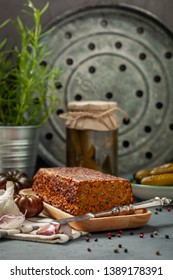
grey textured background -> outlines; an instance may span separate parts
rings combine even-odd
[[[49,0],[50,6],[48,11],[43,19],[43,25],[45,26],[56,19],[60,15],[65,12],[77,9],[85,6],[99,4],[127,4],[136,6],[144,9],[160,18],[169,28],[173,30],[173,17],[172,19],[173,1],[171,0]],[[20,15],[23,5],[27,1],[21,0],[0,0],[0,23],[6,19],[11,18],[15,19],[16,15]],[[16,30],[11,26],[5,29],[3,35],[1,31],[1,36],[5,35],[8,36],[11,43],[17,42]],[[49,2],[46,0],[32,0],[38,7],[42,7],[45,3]],[[22,16],[25,23],[27,18],[26,18]]]
[[[172,20],[173,0],[49,0],[50,5],[48,10],[42,19],[43,21],[43,26],[46,28],[49,24],[53,22],[60,16],[65,13],[72,11],[77,10],[82,7],[93,6],[97,4],[125,4],[132,5],[144,9],[153,14],[161,20],[167,27],[173,31],[173,18]],[[24,23],[31,24],[31,22],[28,22],[28,18],[21,14],[25,0],[0,0],[0,23],[9,18],[15,19],[17,15],[20,15]],[[0,35],[0,40],[2,36],[3,37],[7,37],[10,45],[17,44],[18,40],[18,35],[15,28],[13,24],[9,24],[5,29],[1,30]],[[34,4],[38,7],[42,7],[49,1],[45,0],[33,0]],[[38,158],[38,167],[41,165],[47,165],[47,163],[44,163],[42,159]]]

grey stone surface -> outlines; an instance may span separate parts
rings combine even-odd
[[[123,233],[118,238],[118,230],[110,232],[114,235],[109,240],[107,231],[105,232],[91,233],[89,237],[84,236],[64,244],[48,244],[33,242],[20,241],[8,239],[1,239],[0,244],[0,259],[3,260],[173,260],[173,209],[169,212],[166,208],[156,214],[154,209],[152,209],[152,215],[148,224],[141,228],[123,230]],[[118,248],[119,254],[113,251]],[[143,238],[139,237],[142,232]],[[128,249],[127,253],[123,250]],[[150,237],[152,233],[154,237]],[[91,249],[91,252],[87,249]]]

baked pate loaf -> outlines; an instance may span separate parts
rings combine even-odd
[[[59,167],[57,168],[42,168],[38,170],[34,177],[32,189],[34,193],[41,197],[43,201],[48,203],[72,215],[81,215],[90,212],[94,213],[110,209],[116,205],[122,206],[127,204],[128,205],[133,203],[133,196],[132,189],[130,181],[125,179],[116,177],[114,176],[90,169],[81,167]]]

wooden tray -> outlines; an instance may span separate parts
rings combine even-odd
[[[107,217],[93,218],[89,220],[77,222],[74,222],[70,223],[70,226],[75,229],[80,231],[93,232],[116,230],[121,229],[136,228],[144,226],[150,219],[151,217],[151,212],[146,209],[142,209],[144,210],[139,210],[134,213],[135,214],[129,215],[113,216]],[[71,217],[73,216],[59,209],[44,202],[44,208],[43,213],[47,216],[51,217],[55,219],[66,218]],[[19,192],[22,194],[34,194],[31,189],[24,189]]]

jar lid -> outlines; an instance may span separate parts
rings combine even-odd
[[[66,120],[65,125],[66,123],[66,127],[74,129],[83,130],[90,130],[105,131],[114,130],[118,129],[119,125],[119,120],[116,114],[115,113],[116,110],[120,111],[124,114],[125,118],[128,118],[126,112],[125,112],[120,108],[118,106],[116,102],[112,102],[100,101],[94,100],[96,101],[87,101],[73,102],[69,102],[67,107],[68,107],[69,112],[61,114],[60,117]]]
[[[86,101],[74,102],[69,102],[67,106],[68,110],[73,111],[98,111],[107,110],[111,108],[115,108],[117,107],[117,103],[115,102],[109,101],[111,102],[104,101],[100,101],[94,100],[96,101]]]

